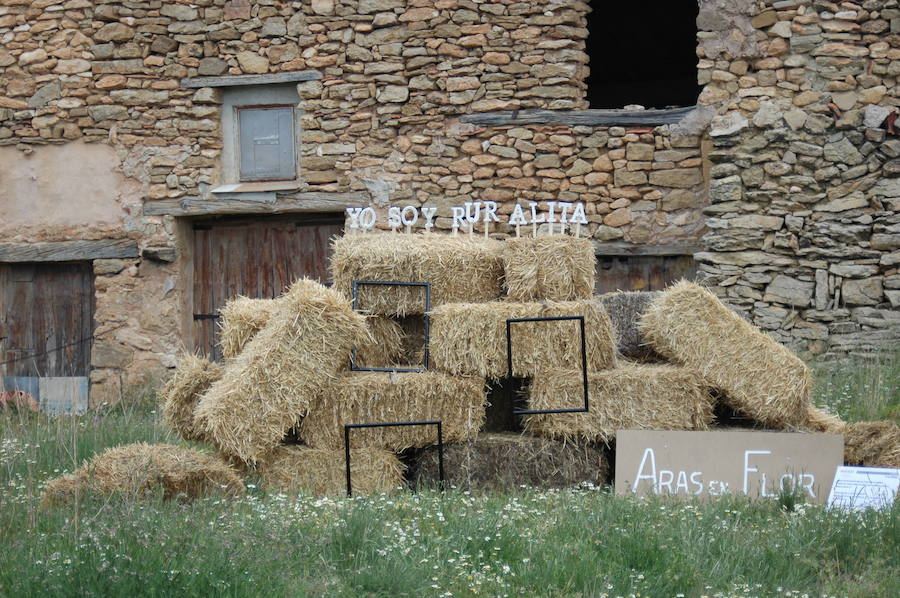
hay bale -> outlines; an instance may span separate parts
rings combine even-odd
[[[674,362],[697,370],[710,385],[722,391],[728,405],[768,427],[779,429],[798,427],[806,421],[812,381],[809,368],[787,349],[733,312],[708,291],[693,283],[682,281],[669,288],[649,306],[641,320],[641,332],[661,354]]]
[[[700,377],[692,370],[669,365],[623,364],[621,368],[589,373],[589,412],[525,416],[525,429],[534,434],[562,440],[578,440],[609,443],[620,429],[667,430],[706,430],[713,420],[713,399],[706,390]],[[528,409],[554,409],[575,408],[583,406],[582,378],[580,371],[558,370],[535,377],[528,391]]]
[[[608,483],[608,461],[604,451],[598,447],[582,443],[564,442],[518,434],[481,434],[473,441],[448,444],[444,447],[445,478],[447,483],[463,489],[515,489],[522,485],[540,488],[554,488],[569,487],[584,482],[600,485]],[[438,485],[438,447],[429,447],[420,452],[417,459],[413,479],[417,487]]]
[[[658,291],[642,292],[614,292],[601,295],[597,298],[604,306],[612,322],[616,333],[617,349],[619,355],[631,360],[646,362],[660,362],[665,360],[642,336],[638,326],[641,317],[652,301],[656,299],[662,294]]]
[[[483,380],[478,378],[450,376],[434,372],[393,374],[374,372],[351,372],[335,380],[319,394],[300,426],[299,433],[301,440],[310,446],[324,448],[340,448],[344,446],[344,424],[433,420],[442,420],[444,442],[460,441],[476,436],[484,420],[486,398]],[[434,426],[403,426],[351,431],[351,446],[380,448],[397,451],[412,447],[422,447],[436,444],[436,430]]]
[[[353,280],[431,282],[431,307],[453,302],[480,302],[500,298],[503,269],[501,253],[503,245],[498,241],[475,237],[439,235],[371,234],[356,234],[338,238],[334,241],[331,263],[335,288],[349,297]],[[381,315],[424,314],[424,292],[421,288],[367,287],[360,291],[358,309]]]
[[[228,301],[219,311],[220,316],[219,331],[219,344],[226,359],[232,358],[238,355],[249,341],[266,325],[277,305],[277,299],[252,299],[241,295]]]
[[[838,417],[812,405],[807,408],[807,418],[805,423],[802,427],[810,432],[832,434],[844,434],[847,424]]]
[[[252,464],[263,458],[278,446],[287,431],[305,415],[314,396],[336,373],[347,365],[351,348],[369,337],[364,317],[352,311],[348,301],[338,293],[314,281],[303,279],[294,283],[277,303],[269,322],[228,365],[223,376],[202,396],[195,413],[195,423],[221,451]]]
[[[508,239],[504,244],[503,252],[504,274],[504,287],[509,300],[524,302],[544,300],[567,301],[590,298],[594,293],[596,261],[594,246],[591,240],[564,235],[545,236]]]
[[[154,495],[160,491],[165,499],[180,497],[191,499],[218,492],[234,496],[244,494],[244,485],[234,470],[218,458],[195,450],[164,444],[154,445],[139,443],[111,448],[89,460],[73,473],[50,481],[43,494],[42,501],[45,505],[67,502],[77,500],[79,496],[92,495],[103,497],[118,494],[131,498],[139,498],[147,494]]]
[[[192,441],[206,441],[204,434],[194,426],[194,414],[201,395],[217,380],[223,376],[222,366],[195,355],[187,353],[182,356],[173,375],[161,391],[163,419],[166,424],[185,440]]]
[[[507,375],[506,320],[510,318],[573,315],[584,315],[588,370],[603,370],[615,365],[615,341],[611,322],[603,306],[593,299],[567,302],[516,303],[503,301],[499,302],[468,304],[449,304],[437,308],[432,312],[430,352],[434,368],[452,374],[475,375],[499,380]],[[532,376],[543,370],[566,368],[581,368],[581,345],[577,321],[552,321],[512,324],[513,358],[513,375],[517,377]]]
[[[844,460],[846,464],[877,467],[900,468],[900,429],[895,423],[888,421],[878,421],[876,422],[858,422],[847,424],[844,433]]]
[[[356,348],[356,365],[368,367],[383,367],[402,364],[407,340],[405,331],[400,323],[389,317],[381,316],[371,316],[366,319],[366,324],[372,338]]]
[[[269,459],[258,468],[257,472],[264,487],[276,491],[287,493],[304,492],[318,496],[341,495],[346,492],[345,459],[343,450],[313,448],[300,445],[283,445],[276,449]],[[352,488],[354,495],[392,492],[404,484],[404,467],[394,453],[380,449],[366,448],[351,449],[351,466]]]

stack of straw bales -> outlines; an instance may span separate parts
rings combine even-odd
[[[133,446],[112,451],[48,486],[48,501],[83,491],[138,493],[159,484],[166,495],[195,495],[220,486],[233,493],[242,487],[231,465],[276,491],[334,494],[344,491],[344,424],[442,420],[448,481],[467,487],[552,486],[607,481],[609,451],[620,429],[706,430],[714,424],[715,407],[727,408],[763,427],[846,434],[847,462],[896,467],[900,461],[900,433],[895,425],[876,422],[849,425],[811,405],[811,372],[800,360],[696,284],[681,282],[660,293],[616,293],[593,297],[594,258],[591,242],[564,236],[504,241],[433,235],[355,235],[336,240],[332,259],[334,290],[308,280],[296,281],[278,300],[236,298],[223,308],[221,340],[226,360],[224,367],[191,355],[185,356],[163,392],[165,421],[187,440],[212,443],[222,459],[171,447]],[[413,458],[413,478],[422,486],[436,480],[437,461],[434,426],[356,429],[351,434],[354,492],[389,492],[404,483],[399,451]],[[576,320],[512,324],[513,380],[507,380],[506,319],[584,315],[590,404],[589,412],[495,418],[520,434],[478,434],[485,421],[487,379],[523,389],[521,396],[529,409],[579,408],[583,404],[580,337]],[[421,289],[367,288],[360,294],[360,311],[351,309],[350,291],[353,280],[431,282],[432,288],[430,352],[433,371],[404,373],[350,372],[349,355],[356,349],[358,366],[380,367],[421,362],[423,305]]]
[[[641,318],[641,331],[657,351],[675,363],[696,370],[709,385],[721,391],[727,404],[736,410],[749,416],[765,426],[780,429],[796,429],[806,422],[809,408],[812,377],[809,368],[787,349],[747,322],[719,301],[712,293],[693,283],[682,281],[669,288],[650,304]]]
[[[403,235],[355,234],[336,239],[333,245],[332,272],[335,288],[350,298],[353,281],[386,281],[429,282],[431,286],[431,306],[435,307],[446,303],[491,301],[500,297],[503,277],[502,243],[487,239],[428,234],[424,235]],[[372,314],[398,316],[423,313],[424,294],[421,288],[379,287],[367,287],[360,290],[357,308]]]
[[[638,326],[641,317],[653,301],[662,294],[657,291],[648,291],[644,292],[616,292],[603,294],[598,297],[599,302],[603,305],[610,317],[616,333],[617,352],[620,356],[627,359],[642,362],[660,362],[665,360],[642,335]]]
[[[449,442],[466,440],[476,436],[484,420],[485,387],[481,378],[452,376],[436,372],[394,374],[374,372],[353,372],[337,378],[320,392],[300,426],[299,436],[308,446],[319,447],[342,448],[344,441],[344,423],[362,423],[442,420],[444,441]],[[352,446],[364,446],[399,451],[412,447],[424,447],[436,444],[436,431],[434,426],[405,426],[352,431]]]
[[[243,494],[244,486],[236,471],[222,460],[195,450],[169,445],[131,444],[110,449],[86,462],[73,473],[53,480],[47,485],[41,501],[46,505],[76,501],[83,496],[91,495],[104,496],[121,495],[127,498],[135,498],[161,492],[164,498],[195,498],[219,491],[234,496]]]
[[[444,452],[445,479],[449,484],[465,489],[495,488],[500,489],[515,489],[524,484],[539,488],[552,488],[572,486],[586,482],[596,485],[605,485],[609,468],[605,451],[600,447],[584,443],[564,442],[512,433],[482,433],[475,440],[447,445]],[[416,487],[436,486],[438,482],[439,458],[436,446],[423,450],[412,477]]]
[[[515,238],[505,241],[503,250],[504,286],[508,300],[522,302],[544,300],[567,301],[589,298],[594,294],[596,259],[593,243],[588,239],[575,238],[563,235],[550,235],[530,238]]]
[[[265,463],[259,466],[257,473],[264,487],[274,491],[293,493],[303,491],[317,495],[338,495],[346,490],[344,451],[315,448],[299,445],[282,445],[276,450]],[[404,484],[404,468],[396,454],[387,450],[371,448],[353,448],[351,452],[351,473],[354,494],[388,493],[393,491]]]
[[[367,336],[364,316],[352,311],[346,300],[333,290],[309,280],[301,280],[294,283],[276,304],[268,322],[230,362],[222,377],[213,384],[200,400],[195,413],[195,424],[212,439],[220,450],[251,464],[265,459],[281,442],[286,432],[308,413],[313,397],[346,365],[352,348]]]
[[[219,341],[223,355],[226,359],[234,357],[241,353],[244,347],[268,322],[270,318],[277,308],[277,300],[269,299],[255,299],[239,296],[228,301],[219,311],[220,318]]]
[[[508,369],[506,327],[506,319],[580,315],[584,316],[588,369],[599,370],[613,367],[615,363],[614,331],[606,311],[597,301],[589,300],[560,302],[550,301],[523,303],[502,301],[474,304],[449,304],[436,308],[432,315],[431,340],[431,356],[436,368],[452,374],[473,375],[494,379],[506,377]],[[532,377],[544,371],[562,368],[581,368],[581,348],[578,321],[547,321],[528,323],[513,323],[511,329],[513,356],[513,375],[517,377]]]
[[[543,414],[526,416],[525,428],[539,435],[557,439],[609,443],[614,440],[616,431],[624,429],[665,430],[706,430],[713,421],[713,401],[698,375],[689,369],[668,365],[622,364],[615,369],[589,373],[589,411],[585,413]],[[574,370],[558,370],[535,378],[529,391],[529,409],[542,410],[579,408],[583,406],[583,384],[581,372]]]
[[[194,425],[194,414],[201,395],[215,382],[223,376],[223,367],[193,354],[184,354],[181,359],[173,375],[163,389],[161,395],[164,422],[185,440],[209,441],[205,435]]]

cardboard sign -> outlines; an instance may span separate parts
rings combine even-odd
[[[851,510],[863,510],[867,508],[879,509],[890,507],[896,498],[900,484],[900,469],[841,466],[835,476],[828,499],[827,506]]]
[[[687,497],[729,494],[743,494],[753,497],[777,497],[780,490],[801,489],[808,502],[824,503],[836,471],[843,461],[843,437],[839,435],[763,432],[735,430],[710,432],[656,431],[618,431],[616,439],[616,473],[615,486],[617,494],[663,494]]]

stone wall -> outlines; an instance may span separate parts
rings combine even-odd
[[[815,353],[835,353],[898,345],[900,330],[900,137],[888,133],[885,119],[900,103],[900,10],[895,0],[867,0],[856,3],[775,1],[759,3],[762,9],[727,20],[714,18],[735,3],[719,0],[707,3],[699,23],[708,27],[700,35],[700,80],[706,85],[700,101],[718,108],[709,132],[712,142],[707,233],[703,238],[704,251],[696,256],[705,279],[721,297],[751,313],[753,321],[784,343]],[[739,45],[721,41],[740,39]]]
[[[584,110],[589,57],[585,52],[587,4],[579,1],[361,0],[197,0],[193,2],[52,0],[6,0],[0,10],[0,143],[40,158],[50,144],[104,144],[115,152],[110,164],[123,178],[118,224],[84,224],[76,238],[129,237],[139,242],[145,258],[98,264],[98,344],[95,348],[95,382],[113,389],[118,372],[169,368],[177,346],[186,279],[171,253],[178,245],[176,219],[142,214],[141,206],[164,200],[213,199],[208,189],[222,181],[221,91],[182,87],[183,77],[317,71],[321,79],[299,83],[301,191],[363,192],[379,210],[391,202],[438,206],[438,228],[450,228],[449,206],[478,199],[500,201],[503,213],[516,202],[585,201],[590,222],[586,232],[599,242],[703,244],[701,272],[720,295],[751,313],[755,321],[792,346],[820,353],[868,347],[871,339],[895,339],[897,308],[897,139],[879,126],[865,127],[866,105],[889,109],[897,104],[897,0],[846,3],[703,0],[698,23],[700,107],[680,124],[654,127],[568,126],[477,126],[460,121],[461,115],[500,110]],[[17,226],[0,220],[0,237],[13,242],[66,240],[74,236],[66,225]]]

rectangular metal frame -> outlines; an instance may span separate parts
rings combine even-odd
[[[350,442],[350,431],[353,429],[364,429],[382,427],[395,427],[435,425],[437,428],[437,439],[439,474],[439,482],[441,490],[444,490],[445,486],[443,447],[442,420],[426,420],[424,421],[392,422],[378,423],[344,424],[345,459],[347,496],[352,497],[351,459]]]
[[[549,321],[564,321],[577,320],[579,324],[581,347],[581,362],[584,403],[583,408],[567,409],[533,410],[513,410],[514,415],[554,414],[567,413],[584,413],[589,411],[589,385],[586,352],[585,320],[583,315],[573,315],[571,316],[553,316],[522,318],[512,318],[506,320],[507,364],[507,378],[513,378],[513,360],[512,347],[511,324],[516,323],[542,322]]]
[[[356,365],[356,347],[351,351],[350,371],[359,371],[411,373],[428,371],[429,367],[430,320],[431,283],[426,282],[398,281],[368,281],[353,281],[351,290],[352,310],[357,311],[359,286],[390,286],[423,287],[425,291],[424,336],[424,347],[422,368],[362,367]]]

